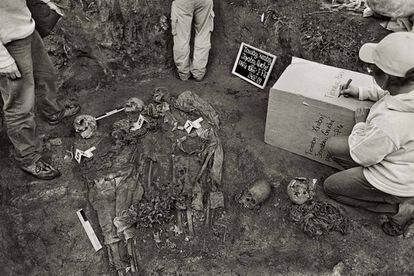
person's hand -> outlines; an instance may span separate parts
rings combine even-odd
[[[7,77],[13,80],[21,78],[21,74],[15,62],[12,62],[14,63],[6,67],[2,68],[0,68],[0,75],[2,75]]]
[[[53,10],[61,16],[64,17],[64,13],[63,12],[56,4],[50,1],[50,2],[47,3],[48,7],[52,10]]]
[[[341,84],[339,88],[340,90],[340,95],[343,95],[345,97],[349,97],[358,98],[359,96],[359,91],[358,87],[350,85],[345,90],[344,88],[346,84]]]
[[[364,122],[366,121],[366,117],[367,118],[370,111],[370,108],[362,107],[364,108],[357,108],[355,111],[355,123]]]

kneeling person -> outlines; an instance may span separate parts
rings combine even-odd
[[[414,50],[414,33],[401,32],[390,34],[377,44],[369,43],[362,46],[359,53],[360,59],[367,63],[371,64],[373,76],[377,84],[366,88],[359,88],[351,86],[342,92],[346,96],[356,97],[360,100],[371,100],[376,102],[370,110],[358,109],[355,113],[355,119],[356,123],[349,137],[332,137],[327,143],[328,150],[336,161],[349,169],[337,173],[327,178],[324,184],[324,190],[330,197],[345,204],[366,209],[375,212],[391,214],[389,221],[383,224],[382,228],[388,235],[398,235],[403,234],[414,220]]]

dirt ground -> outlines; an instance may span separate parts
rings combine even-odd
[[[414,275],[414,241],[412,235],[396,238],[385,235],[380,228],[382,217],[374,214],[333,203],[321,191],[321,182],[336,170],[263,143],[269,89],[286,66],[293,55],[344,68],[361,71],[363,67],[356,57],[359,46],[366,41],[376,41],[386,34],[374,19],[363,19],[359,13],[322,11],[320,1],[215,1],[216,22],[211,59],[207,76],[203,82],[178,80],[171,66],[171,44],[168,34],[158,33],[160,40],[159,57],[147,70],[141,65],[131,68],[132,61],[120,46],[119,55],[126,54],[113,62],[114,53],[103,52],[100,56],[85,54],[75,55],[75,42],[67,57],[67,64],[62,63],[58,43],[51,38],[47,41],[62,78],[61,100],[78,100],[86,114],[98,114],[123,104],[128,97],[136,96],[148,102],[155,87],[165,86],[174,96],[189,89],[213,105],[220,117],[221,127],[219,133],[224,149],[223,184],[219,189],[225,194],[225,208],[214,213],[214,225],[197,227],[194,239],[186,239],[186,233],[176,236],[166,231],[160,234],[161,243],[155,243],[153,234],[158,231],[168,229],[170,225],[157,229],[144,229],[139,232],[137,248],[141,275]],[[61,178],[48,182],[36,180],[17,169],[13,156],[13,151],[4,129],[0,133],[0,236],[0,275],[117,275],[109,263],[106,250],[94,251],[75,213],[80,207],[86,211],[98,236],[102,240],[96,213],[89,200],[89,189],[81,167],[76,162],[64,160],[64,156],[80,138],[75,135],[71,120],[52,128],[38,116],[39,133],[47,139],[57,137],[62,138],[63,145],[46,147],[45,154],[63,173]],[[293,207],[286,193],[286,186],[291,178],[301,176],[318,179],[317,199],[336,204],[350,220],[351,226],[348,235],[331,232],[317,238],[310,238],[289,219],[289,210]],[[230,74],[232,63],[242,41],[276,54],[279,58],[267,88],[260,90]],[[273,186],[270,198],[257,210],[247,210],[234,201],[234,196],[257,179],[265,179]],[[124,115],[119,114],[101,122],[100,129],[103,133],[109,133],[114,122]],[[63,24],[55,38],[74,39],[66,32],[73,30]],[[159,14],[168,13],[168,4],[159,4]],[[265,24],[260,23],[261,12],[267,13]],[[139,59],[143,52],[128,55]],[[118,67],[126,61],[127,67]],[[105,75],[107,69],[114,74]]]

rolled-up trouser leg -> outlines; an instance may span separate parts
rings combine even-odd
[[[377,189],[368,182],[363,173],[363,167],[355,167],[350,169],[342,171],[332,175],[326,179],[323,185],[325,193],[334,200],[348,205],[365,209],[374,212],[393,214],[397,214],[399,203],[403,202],[408,198],[404,198],[388,194]]]
[[[174,42],[173,51],[174,61],[178,71],[179,76],[183,80],[187,80],[190,76],[190,45],[191,31],[192,21],[194,9],[193,0],[176,0],[172,2],[171,13],[171,19],[172,33]]]
[[[44,46],[43,41],[36,30],[33,35],[32,44],[32,53],[36,53],[33,56],[33,66],[35,85],[36,98],[37,104],[42,113],[48,118],[51,119],[58,114],[63,111],[63,106],[57,102],[57,77],[54,70],[53,65],[47,52]]]
[[[211,46],[211,33],[214,28],[214,21],[213,0],[195,0],[195,10],[194,14],[195,20],[195,32],[194,51],[193,60],[191,68],[191,72],[195,79],[202,79],[206,72],[206,68],[208,61],[209,53]]]
[[[34,118],[34,105],[35,101],[33,69],[31,47],[32,35],[27,38],[11,42],[5,45],[8,51],[15,61],[22,76],[20,79],[12,80],[2,75],[0,81],[0,88],[4,104],[4,114],[9,137],[16,150],[16,159],[23,165],[28,165],[40,159],[40,154],[41,150],[39,140],[36,131],[36,126]]]

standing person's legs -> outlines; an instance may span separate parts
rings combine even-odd
[[[194,50],[193,61],[192,65],[191,72],[195,79],[199,80],[203,79],[206,72],[206,68],[208,61],[209,53],[211,46],[211,34],[214,28],[214,21],[213,0],[196,0],[195,13],[194,11],[195,21],[195,33]]]
[[[332,137],[328,139],[326,145],[326,149],[332,157],[332,159],[338,163],[345,168],[350,168],[355,167],[360,165],[353,161],[350,155],[350,150],[348,140],[348,136],[335,136],[337,137]]]
[[[48,120],[50,124],[58,124],[62,119],[76,114],[80,109],[79,105],[71,104],[73,105],[63,106],[57,102],[57,94],[58,90],[57,85],[57,77],[53,65],[47,52],[44,46],[43,41],[37,31],[34,31],[32,42],[33,66],[37,102],[39,109]]]
[[[54,70],[52,63],[41,38],[36,30],[33,35],[32,43],[33,61],[33,66],[37,104],[42,113],[48,118],[50,118],[63,110],[63,106],[58,103],[56,99],[57,93],[57,77]]]
[[[190,76],[190,45],[191,31],[192,21],[194,9],[194,0],[176,0],[172,2],[171,11],[171,19],[172,33],[174,42],[173,51],[174,61],[176,65],[180,79],[187,80]]]
[[[4,104],[3,108],[9,137],[15,148],[16,152],[16,159],[20,164],[20,168],[24,171],[40,179],[52,179],[60,176],[60,172],[41,159],[41,148],[39,139],[36,132],[36,126],[34,118],[34,108],[35,98],[33,68],[31,44],[33,35],[26,38],[11,42],[5,45],[9,53],[14,59],[21,74],[21,78],[12,80],[7,77],[0,77],[0,89]]]
[[[325,192],[328,196],[337,201],[351,206],[363,208],[370,211],[381,213],[396,214],[399,209],[399,203],[403,202],[407,199],[382,192],[374,187],[368,182],[363,174],[363,167],[355,167],[350,169],[339,172],[328,177],[323,184]]]
[[[34,86],[33,68],[31,50],[31,45],[32,35],[27,38],[11,42],[5,45],[10,54],[15,60],[18,68],[22,76],[20,79],[12,80],[6,77],[1,77],[0,88],[4,104],[3,110],[9,137],[16,150],[16,159],[22,165],[29,165],[39,160],[41,149],[38,137],[36,131],[36,126],[34,118],[34,105],[35,101]]]

